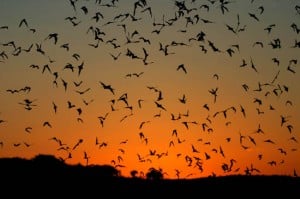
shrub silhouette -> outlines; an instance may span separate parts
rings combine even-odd
[[[130,173],[131,177],[133,178],[137,178],[138,171],[136,170],[132,170]]]

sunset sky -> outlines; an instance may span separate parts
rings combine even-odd
[[[247,169],[253,174],[272,174],[293,175],[300,172],[299,124],[300,112],[299,76],[300,40],[300,0],[243,0],[239,1],[185,0],[99,0],[0,0],[0,157],[16,157],[31,158],[39,154],[52,154],[70,164],[96,164],[111,164],[121,171],[122,176],[130,176],[130,171],[137,170],[141,175],[153,167],[162,169],[165,178],[189,178],[204,177],[214,174],[218,175],[245,174]]]

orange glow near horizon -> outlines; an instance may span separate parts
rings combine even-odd
[[[13,0],[0,2],[0,54],[0,143],[0,157],[18,157],[31,158],[39,154],[50,154],[63,159],[69,164],[86,164],[85,153],[88,157],[88,164],[111,164],[121,171],[121,175],[129,177],[132,170],[145,173],[152,167],[162,169],[166,178],[177,178],[176,170],[180,171],[179,178],[205,177],[214,174],[218,175],[245,174],[246,169],[252,169],[252,174],[281,175],[292,175],[296,172],[300,173],[298,122],[300,97],[299,90],[299,35],[300,25],[296,19],[300,15],[296,0],[291,2],[266,0],[262,2],[240,1],[221,5],[221,0],[214,3],[207,1],[182,1],[188,10],[180,10],[174,1],[150,1],[126,0],[118,2],[113,7],[111,1],[106,1],[101,5],[86,1],[75,1],[76,12],[68,0],[55,2],[29,0],[27,4]],[[104,16],[97,23],[94,17],[98,11]],[[58,33],[57,43],[48,35]],[[102,86],[100,82],[112,87],[114,93]],[[221,6],[228,7],[229,12],[222,13]],[[198,40],[200,32],[205,33],[204,40]],[[255,13],[259,21],[251,17],[248,13]],[[39,43],[45,55],[37,51]],[[134,5],[137,1],[139,5],[133,15]],[[182,63],[187,71],[177,68]],[[204,10],[203,5],[209,5],[209,11]],[[148,12],[147,8],[152,8],[152,18]],[[77,17],[72,21],[66,20],[67,17]],[[234,27],[235,33],[229,30],[228,26]],[[167,48],[167,56],[160,47]],[[88,14],[83,12],[83,7],[88,8]],[[79,75],[79,67],[82,63],[83,69]],[[34,102],[24,105],[26,99]],[[233,50],[232,57],[228,53],[228,49]],[[266,29],[273,24],[269,34]],[[185,104],[179,101],[185,96]],[[133,16],[126,18],[126,12]],[[28,25],[21,22],[25,18]],[[31,90],[21,90],[27,86]],[[214,89],[217,95],[214,102]],[[67,82],[67,89],[62,83]],[[274,49],[270,43],[277,45]],[[44,69],[47,64],[50,70]]]

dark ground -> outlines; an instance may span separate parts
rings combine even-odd
[[[77,196],[87,198],[91,197],[96,198],[133,197],[143,197],[147,198],[171,196],[190,197],[200,198],[205,196],[214,197],[230,197],[245,198],[254,197],[256,198],[282,196],[285,198],[298,198],[300,195],[300,177],[282,176],[273,176],[255,175],[249,176],[241,175],[192,179],[167,180],[169,179],[154,180],[137,178],[126,178],[118,175],[114,167],[106,165],[85,167],[81,165],[67,165],[52,156],[41,155],[29,160],[18,158],[0,158],[0,175],[1,183],[0,190],[1,194],[9,194],[9,198],[14,198],[18,196],[22,196],[26,198],[34,197],[45,198],[62,198],[64,195],[68,198]]]

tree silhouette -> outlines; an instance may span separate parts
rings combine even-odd
[[[86,167],[88,173],[92,175],[90,176],[97,175],[98,177],[105,178],[119,177],[121,176],[121,172],[114,167],[110,165],[90,165]],[[80,170],[84,170],[84,168],[82,167],[80,167]]]
[[[57,158],[53,155],[43,154],[39,154],[37,155],[33,158],[30,160],[35,164],[37,164],[41,166],[46,166],[51,167],[52,165],[52,167],[56,166],[56,167],[64,165],[64,162],[60,159]]]
[[[163,172],[161,168],[157,169],[156,169],[152,167],[150,168],[149,169],[149,170],[146,174],[146,178],[150,180],[159,180],[163,179]]]

